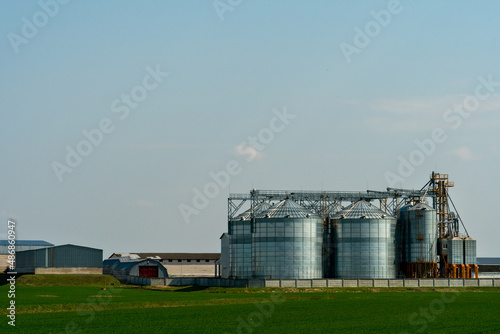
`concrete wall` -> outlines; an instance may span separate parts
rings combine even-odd
[[[169,276],[180,277],[184,277],[188,276],[193,277],[198,276],[198,277],[202,276],[207,277],[215,277],[215,264],[212,262],[206,264],[202,264],[194,262],[188,263],[187,262],[183,263],[176,264],[175,262],[170,263],[162,263],[167,270]]]
[[[363,279],[359,280],[345,279],[321,279],[289,280],[266,280],[260,279],[238,280],[215,278],[191,277],[184,277],[160,279],[152,279],[128,276],[127,281],[132,284],[149,285],[188,286],[189,285],[231,287],[274,287],[278,288],[291,287],[303,288],[320,287],[333,287],[337,288],[344,287],[405,287],[409,288],[424,287],[500,287],[500,279]]]
[[[71,268],[62,267],[58,268],[35,268],[34,271],[35,274],[103,274],[103,272],[102,268],[88,267],[83,267]]]
[[[244,287],[248,285],[248,280],[231,280],[216,278],[190,277],[168,278],[148,278],[133,276],[127,276],[127,283],[131,284],[140,285],[146,285],[161,286],[165,285],[170,286],[183,286],[194,285],[212,287],[210,286],[221,287]]]

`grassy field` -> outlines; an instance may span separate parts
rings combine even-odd
[[[427,289],[379,288],[313,289],[273,289],[269,288],[243,289],[186,287],[182,288],[147,288],[121,286],[117,282],[103,290],[102,276],[79,283],[84,286],[74,286],[76,280],[44,277],[44,284],[26,276],[16,283],[16,331],[22,333],[249,333],[330,333],[337,332],[360,333],[376,332],[387,333],[451,332],[458,333],[489,333],[500,332],[500,318],[497,313],[500,308],[500,288]],[[6,306],[0,310],[3,320],[0,329],[2,333],[9,329]],[[7,296],[8,286],[0,286],[0,294]]]

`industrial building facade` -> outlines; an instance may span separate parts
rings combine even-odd
[[[103,274],[107,275],[111,275],[118,279],[121,283],[126,283],[130,282],[132,278],[136,277],[153,278],[168,278],[168,273],[166,268],[158,261],[149,259],[133,259],[122,257],[119,258],[107,259],[103,261]]]
[[[450,212],[449,188],[453,186],[446,174],[432,173],[430,181],[420,190],[390,189],[386,191],[347,192],[267,191],[252,190],[249,194],[231,194],[228,200],[228,232],[221,235],[220,277],[234,279],[310,279],[333,278],[351,279],[442,278],[478,278],[478,267],[476,261],[476,241],[467,234],[459,233],[460,216]],[[246,202],[250,202],[250,207],[242,213],[238,213]],[[372,205],[371,201],[379,201],[379,206]],[[345,201],[350,203],[343,208]]]
[[[115,259],[120,258],[132,260],[149,259],[157,261],[165,267],[170,277],[216,277],[221,255],[220,253],[113,253],[108,259]]]
[[[68,244],[69,245],[54,246],[30,250],[20,251],[16,253],[16,270],[18,273],[31,274],[102,274],[102,261],[103,251],[99,249]]]
[[[38,249],[47,247],[54,246],[53,244],[45,241],[39,240],[16,240],[15,247],[17,253],[21,251]],[[8,240],[0,240],[0,272],[4,272],[8,267],[7,261],[9,253],[8,245],[10,245]]]

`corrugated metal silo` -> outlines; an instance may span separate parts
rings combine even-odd
[[[339,278],[346,278],[357,279],[361,278],[372,279],[387,279],[396,277],[395,254],[395,241],[396,219],[364,200],[360,200],[344,209],[332,217],[334,250],[334,277]]]
[[[323,277],[322,263],[323,221],[321,217],[309,211],[292,200],[287,199],[259,214],[255,220],[252,232],[252,267],[255,278],[282,279],[314,279]]]
[[[469,237],[464,239],[464,263],[467,264],[477,264],[476,255],[476,240]]]
[[[228,227],[229,235],[229,255],[230,259],[229,272],[229,277],[233,278],[244,279],[251,278],[252,272],[252,254],[251,250],[252,246],[251,225],[251,215],[253,210],[254,215],[266,210],[271,206],[267,202],[262,202],[255,205],[253,208],[246,211],[229,221]]]
[[[343,209],[342,205],[338,202],[334,202],[325,208],[324,215],[327,221],[327,225],[323,225],[324,231],[323,267],[324,277],[329,278],[333,278],[334,272],[333,274],[334,269],[332,261],[334,254],[334,247],[332,233],[333,233],[332,226],[330,218]]]
[[[401,268],[406,277],[417,278],[437,277],[437,240],[438,234],[436,210],[423,202],[419,202],[409,207],[405,206],[400,212],[399,223],[401,224],[402,234],[402,264]]]
[[[408,225],[408,211],[415,203],[411,202],[401,207],[398,211],[398,215],[396,229],[396,262],[398,267],[397,272],[398,275],[404,275],[404,268],[405,258],[406,254],[404,245],[406,244],[407,240],[407,236],[406,229]]]
[[[448,264],[463,264],[464,260],[463,245],[463,239],[461,238],[455,237],[451,239],[447,239],[447,250],[448,254],[447,261]]]
[[[468,237],[463,240],[464,244],[464,251],[465,277],[468,278],[474,278],[472,277],[478,278],[478,271],[479,267],[477,266],[476,253],[476,240]]]

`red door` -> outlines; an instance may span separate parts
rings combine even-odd
[[[156,266],[139,266],[139,275],[140,277],[157,278],[158,276],[158,267]]]

